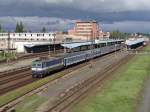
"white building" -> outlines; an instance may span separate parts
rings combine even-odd
[[[0,50],[4,50],[9,48],[12,49],[16,49],[16,52],[20,53],[25,52],[25,50],[24,46],[31,45],[41,45],[48,44],[61,43],[62,41],[62,39],[57,39],[57,35],[56,34],[51,32],[52,33],[9,33],[11,34],[5,33],[0,33]],[[9,42],[9,46],[8,44]]]

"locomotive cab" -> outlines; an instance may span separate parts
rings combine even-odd
[[[34,61],[32,63],[32,67],[31,71],[32,69],[32,74],[33,78],[42,77],[44,73],[44,72],[43,68],[45,64],[41,62],[38,60]]]

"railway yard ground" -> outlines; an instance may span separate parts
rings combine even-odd
[[[136,112],[134,111],[141,112],[148,112],[150,111],[149,104],[150,99],[149,90],[150,83],[146,81],[150,76],[149,77],[150,69],[150,55],[137,55],[133,58],[126,64],[116,71],[114,76],[113,79],[103,86],[103,88],[98,88],[91,94],[79,103],[72,108],[69,112]],[[150,49],[150,46],[149,46],[145,48],[148,50]],[[146,87],[146,89],[143,89],[143,87]],[[143,90],[145,90],[144,92],[143,94]]]
[[[30,59],[26,59],[18,61],[14,61],[7,63],[0,64],[0,69],[1,67],[0,72],[2,72],[7,71],[20,68],[24,67],[31,66],[32,61],[38,58],[32,58]]]
[[[132,112],[136,110],[139,103],[142,98],[140,97],[139,93],[142,91],[144,83],[148,75],[150,69],[149,65],[150,59],[150,55],[129,55],[124,52],[121,51],[114,53],[97,58],[80,64],[75,66],[73,66],[45,78],[41,79],[37,79],[28,83],[24,86],[19,87],[6,93],[2,93],[0,97],[0,110],[12,110],[16,112],[111,112]],[[149,45],[146,49],[150,49]],[[30,76],[29,72],[26,71]]]
[[[19,56],[17,60],[11,60],[8,62],[4,61],[0,62],[0,67],[1,69],[0,68],[0,73],[3,72],[16,69],[21,68],[28,67],[26,66],[30,67],[33,60],[35,60],[42,56],[49,56],[49,52],[42,52],[44,53],[40,53],[28,54]],[[50,57],[53,57],[63,55],[63,53],[60,53],[63,51],[57,51],[55,55],[54,55],[52,52]]]
[[[18,112],[33,112],[35,111],[40,112],[48,110],[49,111],[52,109],[55,103],[57,104],[66,94],[66,93],[70,92],[70,90],[79,85],[82,85],[83,82],[87,80],[92,79],[93,76],[103,76],[104,72],[110,70],[110,65],[111,67],[115,65],[120,61],[127,56],[127,54],[119,52],[115,53],[101,57],[85,63],[85,65],[77,69],[71,70],[70,73],[67,73],[67,71],[65,75],[65,70],[61,72],[46,78],[36,81],[35,82],[24,87],[18,89],[14,91],[8,93],[4,95],[0,96],[0,102],[4,102],[8,101],[13,99],[15,95],[18,96],[18,94],[23,93],[21,92],[31,88],[36,85],[42,85],[43,83],[47,83],[41,91],[35,92],[35,94],[31,94],[33,93],[26,95],[23,99],[23,101],[19,102],[16,106],[12,107]],[[63,77],[56,79],[57,77],[61,77],[59,76],[63,76]],[[93,80],[92,82],[97,82]],[[2,103],[0,104],[3,105]]]

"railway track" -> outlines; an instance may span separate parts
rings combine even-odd
[[[126,56],[121,60],[109,66],[105,69],[91,78],[82,82],[78,84],[74,87],[69,90],[67,90],[67,93],[64,93],[61,98],[52,105],[47,112],[70,112],[71,108],[80,101],[86,97],[89,93],[91,91],[98,87],[101,87],[106,80],[108,80],[119,67],[125,64],[132,58],[136,55],[135,54],[133,55],[128,55]],[[139,47],[138,49],[143,49],[143,47]]]
[[[30,72],[30,70],[26,71],[25,69],[23,73],[23,70],[20,70],[20,72],[16,71],[15,72],[15,73],[14,72],[12,76],[11,77],[11,73],[6,73],[9,75],[4,77],[4,74],[0,75],[3,78],[0,78],[0,81],[3,86],[0,87],[0,95],[4,94],[8,92],[23,86],[33,82],[37,80],[38,79],[32,79]],[[65,74],[71,73],[72,71],[77,70],[77,69],[88,65],[86,64],[89,64],[89,61],[88,63],[81,63],[76,66],[72,66],[62,71],[66,71]],[[101,58],[104,62],[105,61],[107,60],[104,58],[108,57],[112,55],[114,55],[114,53],[110,53],[112,54],[108,54],[99,58],[94,59],[91,61],[95,62]],[[0,108],[3,107],[5,107],[5,105],[9,105],[9,103],[10,103],[27,94],[31,92],[32,91],[28,91],[28,92],[17,98],[11,101],[4,105],[1,105]],[[17,76],[18,78],[18,79],[14,77]],[[16,72],[18,74],[15,74]],[[35,89],[37,89],[36,87]]]
[[[30,75],[32,74],[28,71],[26,71],[19,74],[16,74],[8,76],[9,77],[5,76],[7,77],[2,77],[0,80],[0,85],[2,85],[6,83],[8,83],[12,81],[16,80],[16,78],[21,78],[25,76],[26,74]]]
[[[75,104],[87,95],[89,92],[90,91],[99,86],[102,86],[103,82],[109,78],[111,76],[112,76],[114,71],[116,70],[122,65],[128,62],[128,60],[129,60],[134,56],[132,55],[133,56],[129,55],[131,56],[127,56],[122,60],[121,61],[114,63],[116,64],[111,65],[104,70],[97,74],[91,78],[80,83],[76,86],[75,87],[70,89],[69,92],[68,92],[64,95],[63,95],[61,99],[56,102],[55,103],[55,104],[51,106],[49,110],[46,112],[69,112],[69,109]]]
[[[0,72],[0,81],[3,77],[7,77],[15,75],[22,72],[30,70],[30,66],[26,66],[26,67],[19,68],[6,71]]]
[[[26,85],[38,80],[39,79],[33,79],[32,76],[31,72],[30,67],[25,67],[23,68],[16,69],[9,71],[5,71],[7,72],[0,73],[0,95],[2,95],[8,92],[18,88]],[[63,71],[66,71],[66,75],[67,74],[77,69],[87,65],[87,63],[80,63],[80,64],[73,66],[68,67],[68,69],[64,69]],[[113,54],[107,54],[109,55],[104,55],[106,56],[102,57],[92,60],[95,61],[101,58],[105,58]]]
[[[36,79],[32,79],[31,74],[30,67],[26,67],[18,70],[17,69],[12,71],[8,71],[4,73],[0,73],[0,85],[5,85],[2,87],[0,87],[0,95],[4,94],[15,89],[23,86],[33,82],[37,80]],[[60,112],[66,110],[72,103],[76,102],[76,99],[80,99],[84,94],[92,88],[93,88],[93,86],[98,84],[102,82],[108,77],[109,76],[104,76],[99,79],[99,77],[94,78],[94,76],[90,81],[88,80],[86,81],[81,84],[80,85],[80,86],[72,90],[71,91],[70,93],[65,96],[64,100],[62,100],[52,107],[49,111],[53,111],[58,110],[58,112]],[[64,71],[68,70],[67,71],[66,74],[67,74],[77,69],[87,65],[87,63],[82,63],[78,65],[70,67]],[[119,66],[119,63],[118,63],[112,66],[107,70],[102,73],[105,74],[112,69],[109,69],[117,66],[116,65],[118,64]],[[110,55],[113,55],[114,53],[113,54],[109,54],[99,58],[97,58],[91,61],[96,61],[100,59],[100,58],[104,58]],[[12,102],[15,100],[17,100],[19,97],[11,101],[6,104],[6,105]],[[25,95],[32,91],[30,91],[24,94]],[[91,86],[88,87],[88,84],[91,84]],[[82,90],[86,90],[82,92],[79,91]],[[123,62],[120,65],[126,62],[127,61]],[[78,93],[79,95],[76,97],[75,97]],[[17,76],[19,78],[14,78]],[[89,89],[84,89],[86,87]],[[4,106],[3,104],[0,108]],[[94,80],[98,80],[99,81],[94,81]],[[129,60],[131,57],[129,56],[127,57],[130,57]],[[113,72],[113,71],[114,70],[110,71]],[[105,77],[107,77],[106,78],[102,78]],[[75,92],[76,94],[76,95],[74,94]],[[127,59],[129,58],[125,58]],[[36,87],[35,89],[37,89]],[[20,97],[22,97],[21,95]],[[24,77],[21,77],[22,76]],[[83,86],[84,85],[86,86]],[[76,98],[73,98],[74,97]],[[66,101],[68,102],[65,102]]]
[[[36,80],[32,78],[31,71],[25,71],[20,73],[19,73],[15,75],[7,77],[4,77],[0,79],[0,86],[1,84],[0,89],[0,95],[4,94],[15,89],[26,85],[33,82],[34,81]]]
[[[34,53],[23,55],[17,56],[16,55],[17,59],[12,59],[11,62],[14,62],[27,59],[35,58],[43,56],[48,56],[49,54],[49,52],[42,52],[40,53]],[[55,55],[52,51],[50,54],[52,56],[54,56],[60,53],[64,53],[63,52],[62,48],[61,50],[56,50]],[[2,60],[1,59],[0,64],[2,64],[7,62],[7,60]]]

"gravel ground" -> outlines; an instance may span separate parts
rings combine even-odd
[[[38,94],[48,98],[48,101],[42,105],[37,109],[37,112],[43,112],[48,109],[48,108],[53,102],[57,100],[62,93],[66,91],[70,88],[82,81],[87,79],[91,77],[95,74],[99,73],[102,70],[106,68],[110,65],[121,59],[126,56],[126,54],[118,53],[117,52],[116,54],[109,56],[105,58],[100,58],[98,61],[94,62],[93,61],[89,62],[88,62],[87,66],[81,68],[72,72],[66,76],[61,78],[54,82],[52,82],[50,83],[48,88],[43,92],[42,92]],[[88,63],[93,63],[91,64]]]
[[[150,112],[150,76],[148,80],[145,84],[145,86],[142,96],[142,100],[139,105],[137,109],[137,112]]]
[[[40,59],[38,58],[30,58],[32,59],[28,59],[20,60],[15,62],[3,63],[5,64],[0,64],[0,72],[6,71],[19,68],[23,67],[30,66],[33,60]],[[55,57],[59,57],[63,55],[65,53],[60,53],[55,55],[57,56]],[[52,57],[50,58],[55,58],[53,57]]]
[[[31,59],[27,59],[15,62],[11,62],[7,64],[7,63],[4,64],[0,64],[0,72],[6,71],[19,68],[24,67],[31,65],[32,61],[38,58],[33,58]]]

